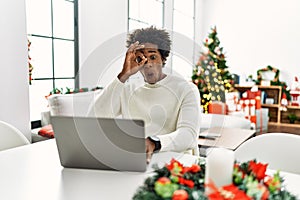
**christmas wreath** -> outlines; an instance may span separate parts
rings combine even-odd
[[[272,67],[273,66],[268,65],[267,67],[257,70],[257,79],[256,84],[260,85],[262,80],[262,72],[264,72],[271,71],[275,73],[273,80],[271,80],[271,86],[272,85],[273,85],[272,83],[276,83],[280,80],[279,79],[280,70]]]
[[[270,84],[273,85],[281,86],[282,87],[282,91],[286,96],[287,100],[291,100],[290,91],[287,89],[288,87],[286,83],[287,82],[280,81],[279,78],[280,70],[269,65],[267,67],[257,70],[257,80],[255,81],[257,85],[260,85],[262,80],[262,72],[264,72],[271,71],[275,73],[273,80],[270,81]]]
[[[271,176],[266,174],[267,164],[260,163],[255,160],[251,160],[247,162],[239,163],[235,162],[233,173],[232,184],[217,188],[213,183],[207,184],[204,183],[205,177],[205,162],[202,161],[189,167],[184,166],[179,161],[172,159],[170,163],[161,168],[156,168],[153,176],[149,177],[145,180],[143,185],[139,187],[133,197],[134,200],[196,200],[208,199],[213,200],[237,199],[241,200],[248,199],[286,199],[293,200],[297,198],[283,188],[283,180],[280,176],[279,170]],[[205,194],[205,189],[207,186],[212,192],[208,195]]]

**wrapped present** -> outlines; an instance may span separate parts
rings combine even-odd
[[[256,90],[252,91],[254,90],[247,90],[247,98],[250,99],[255,99],[256,104],[255,102],[256,109],[260,109],[261,107],[261,92],[260,90],[254,91]]]
[[[49,124],[44,126],[38,131],[38,135],[40,135],[44,137],[50,138],[54,138],[54,132],[51,124]]]
[[[238,108],[237,107],[239,100],[239,92],[227,92],[229,93],[225,93],[225,98],[228,110],[228,112],[233,112],[237,111]]]
[[[247,90],[247,98],[254,99],[257,97],[261,97],[261,91],[259,90],[255,91]]]
[[[268,117],[269,109],[267,108],[260,108],[262,109],[257,109],[256,112],[256,133],[263,133],[267,132],[268,128],[269,115]]]
[[[225,103],[218,101],[213,101],[209,104],[208,108],[208,112],[211,113],[218,114],[222,114],[226,115],[227,113],[227,105]]]

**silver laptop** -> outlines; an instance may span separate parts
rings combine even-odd
[[[126,171],[136,171],[143,172],[147,170],[145,147],[145,139],[144,122],[140,120],[118,119],[102,118],[82,117],[58,116],[51,116],[51,122],[55,135],[60,161],[62,166],[70,168],[82,168]]]

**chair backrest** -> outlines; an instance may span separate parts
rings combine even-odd
[[[2,121],[0,121],[0,151],[3,150],[28,144],[30,144],[30,143],[24,135],[16,128],[10,124]]]
[[[201,127],[200,125],[201,131],[214,127],[218,127],[233,128],[250,129],[251,127],[251,122],[248,120],[242,117],[233,116],[229,115],[215,114],[208,113],[210,114],[201,114]]]
[[[300,146],[300,136],[286,133],[268,133],[259,135],[248,140],[242,144],[236,149],[235,153],[235,157],[237,161],[244,162],[253,159],[255,159],[260,162],[269,163],[269,168],[276,170],[280,170],[300,174],[300,158],[299,154]]]
[[[87,116],[89,107],[90,105],[93,101],[96,96],[102,92],[102,90],[95,90],[97,91],[92,91],[79,93],[71,94],[55,94],[48,97],[48,102],[51,116],[59,115],[70,116]]]

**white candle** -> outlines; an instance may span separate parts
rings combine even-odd
[[[208,152],[208,154],[206,160],[206,165],[205,182],[208,183],[209,181],[213,181],[213,182],[218,188],[232,183],[232,177],[234,161],[234,152],[230,150],[222,148],[211,148]]]

